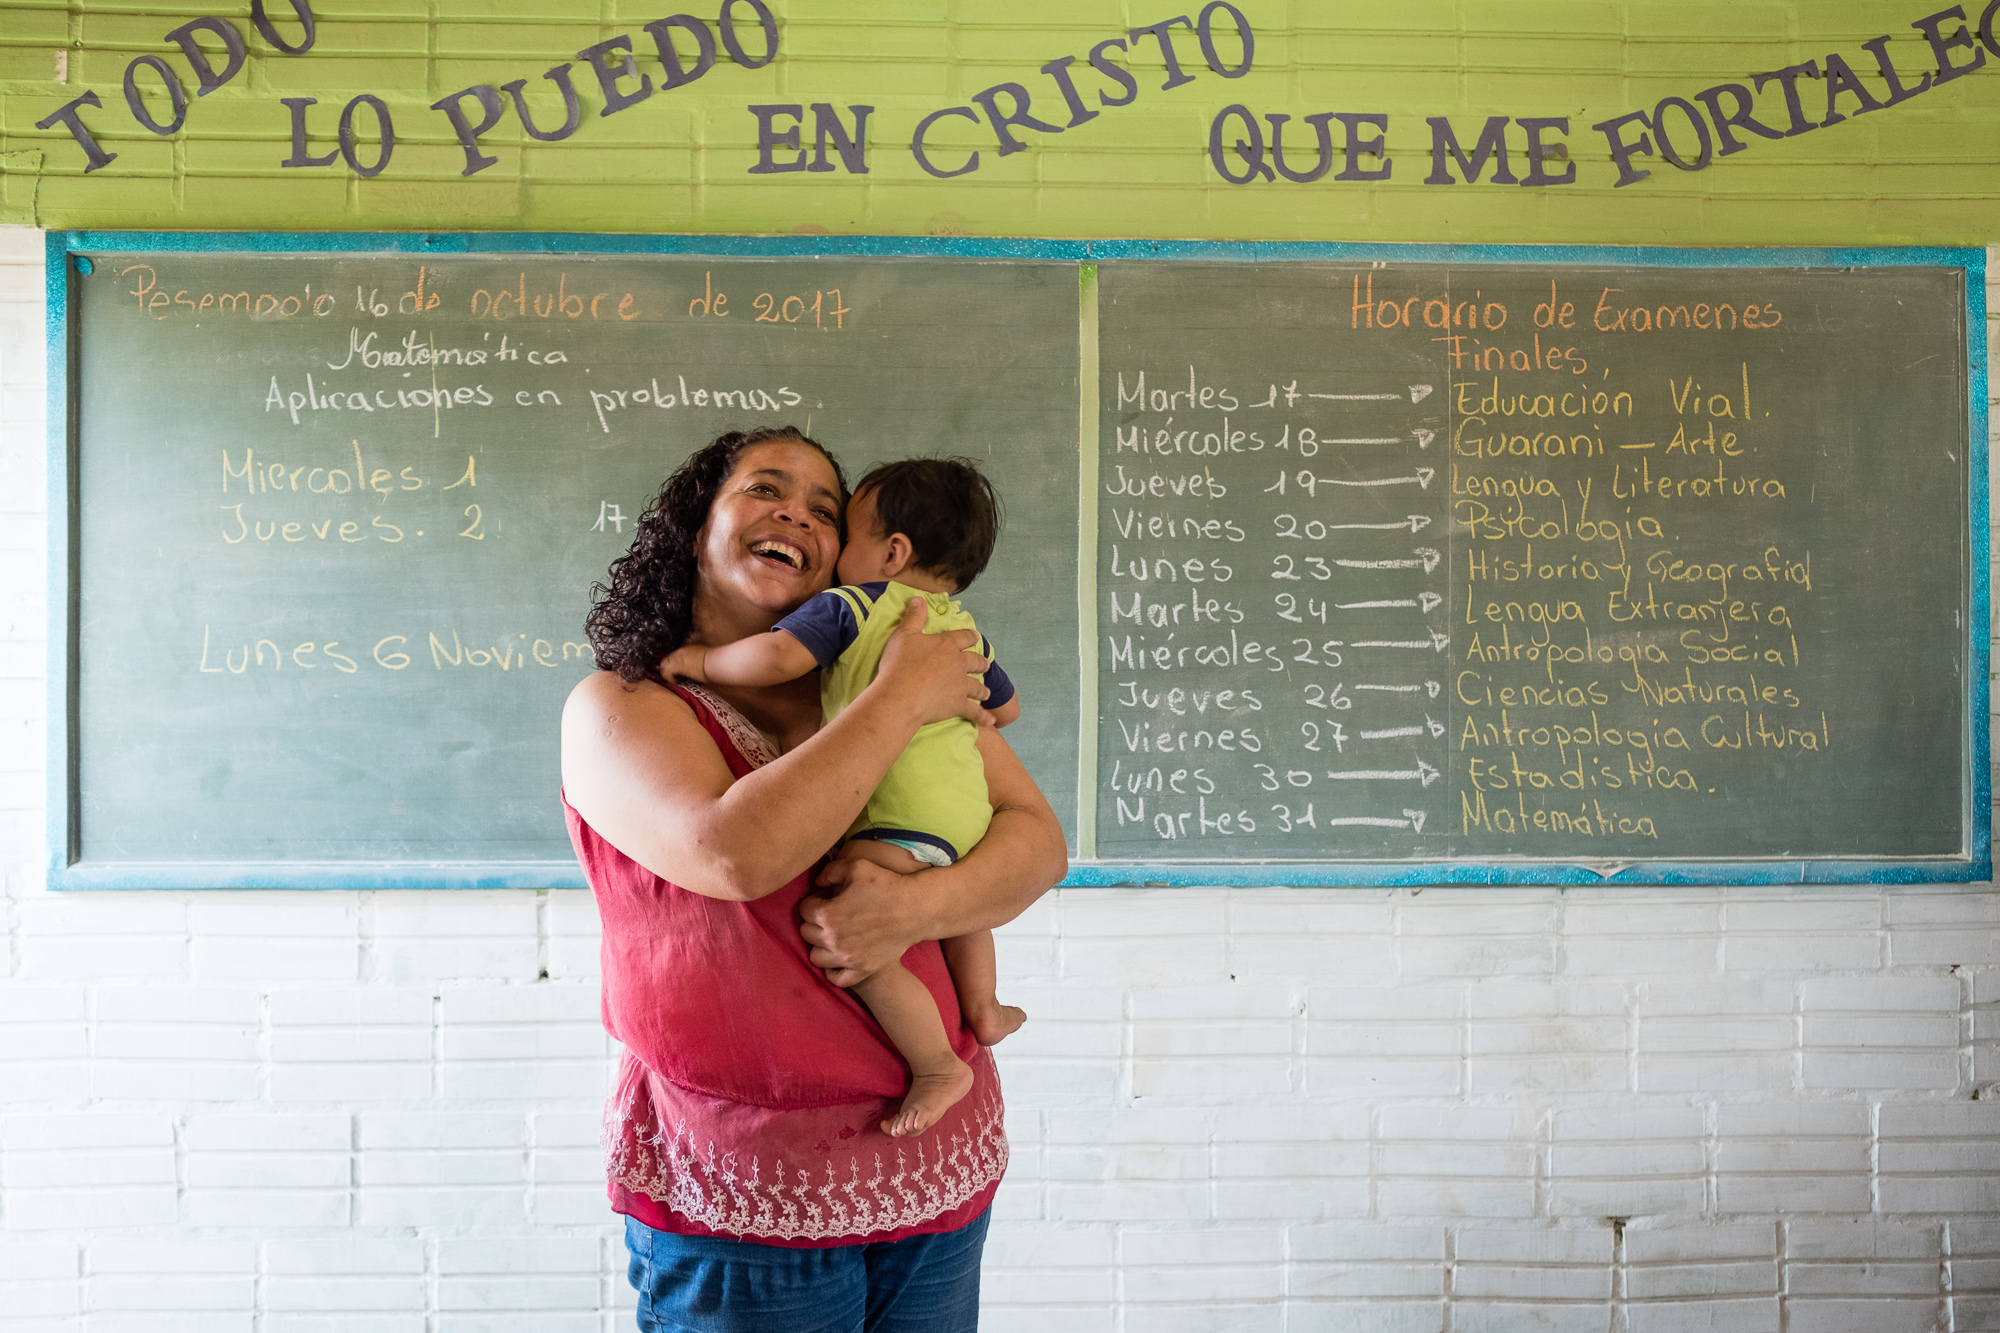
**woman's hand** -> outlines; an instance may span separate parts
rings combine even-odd
[[[801,933],[811,948],[811,961],[842,987],[900,957],[918,941],[950,938],[1010,922],[1066,874],[1063,830],[1046,801],[995,727],[980,728],[977,740],[995,813],[985,836],[958,863],[922,871],[915,886],[905,877],[866,861],[835,861],[821,871],[817,883],[826,891],[800,901]]]
[[[878,688],[913,710],[919,725],[955,717],[979,722],[987,690],[980,678],[989,662],[975,650],[980,638],[975,631],[961,630],[929,635],[922,633],[930,612],[922,597],[911,600],[885,646],[876,677],[868,692]]]
[[[910,919],[912,903],[905,876],[866,860],[832,861],[815,880],[823,891],[800,901],[801,934],[811,947],[811,962],[825,971],[836,986],[850,986],[899,958],[923,937],[922,925]]]

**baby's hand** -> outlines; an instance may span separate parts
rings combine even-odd
[[[662,677],[668,680],[681,679],[706,683],[705,671],[706,648],[690,645],[676,650],[662,659],[660,669]]]

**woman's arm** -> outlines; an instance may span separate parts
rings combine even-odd
[[[847,985],[891,962],[920,940],[949,938],[1010,922],[1066,874],[1068,866],[1064,835],[1051,807],[996,729],[984,726],[977,736],[995,814],[987,833],[968,855],[951,866],[921,871],[921,888],[910,885],[910,878],[861,861],[836,861],[822,872],[817,883],[838,893],[833,897],[812,896],[801,901],[802,935],[812,947],[812,963],[826,969],[836,984]]]
[[[835,845],[920,725],[952,716],[976,717],[986,690],[976,676],[986,660],[967,648],[977,639],[971,631],[921,634],[927,614],[919,598],[889,639],[876,680],[835,721],[777,760],[735,781],[708,732],[678,695],[650,682],[627,688],[614,674],[598,673],[578,685],[565,707],[562,726],[562,777],[568,801],[600,835],[647,869],[690,891],[722,899],[750,902],[782,887]]]

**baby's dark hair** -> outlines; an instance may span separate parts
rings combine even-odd
[[[914,565],[952,581],[959,592],[970,586],[990,560],[1002,523],[1001,505],[995,488],[968,458],[914,458],[883,464],[871,469],[855,486],[854,495],[871,494],[881,534],[903,533],[911,543]]]

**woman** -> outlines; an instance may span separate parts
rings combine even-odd
[[[762,631],[832,582],[846,495],[838,465],[812,440],[788,429],[725,435],[693,456],[666,483],[588,620],[600,670],[573,691],[563,715],[563,779],[570,829],[602,914],[605,1025],[627,1048],[605,1123],[614,1209],[625,1216],[641,1328],[850,1332],[976,1328],[979,1254],[989,1205],[1007,1158],[993,1061],[966,1031],[935,940],[1008,922],[1065,873],[1062,833],[1047,804],[993,727],[979,729],[995,818],[985,839],[956,865],[925,871],[918,888],[867,862],[837,862],[815,871],[919,725],[954,715],[977,717],[984,692],[970,632],[924,636],[920,609],[897,630],[874,685],[823,729],[816,678],[760,689],[665,685],[656,672],[661,656],[684,643],[723,643]],[[975,1089],[919,1140],[891,1140],[875,1126],[907,1084],[907,1070],[866,1012],[837,982],[898,958],[934,992],[956,1052],[976,1069]]]

